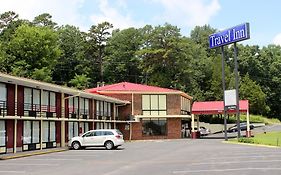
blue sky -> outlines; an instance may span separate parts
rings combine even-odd
[[[165,22],[178,26],[181,30],[182,35],[189,36],[191,30],[197,25],[209,24],[211,27],[222,30],[249,21],[251,30],[251,40],[241,42],[247,44],[265,46],[273,43],[281,45],[281,13],[278,11],[281,10],[281,0],[201,0],[0,0],[0,13],[10,10],[12,10],[19,14],[21,18],[32,20],[36,16],[45,12],[50,13],[53,17],[54,21],[60,25],[67,24],[78,26],[82,30],[86,31],[93,25],[105,21],[109,21],[117,28],[123,29],[130,27],[141,27],[147,24],[156,25],[163,25]]]

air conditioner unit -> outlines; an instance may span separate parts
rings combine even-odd
[[[74,113],[72,113],[71,116],[71,118],[76,118],[76,114]]]
[[[46,112],[46,117],[53,117],[53,112]]]

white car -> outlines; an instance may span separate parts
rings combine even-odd
[[[87,147],[104,147],[109,150],[111,149],[115,149],[123,144],[124,144],[123,134],[118,130],[116,129],[101,129],[99,130],[92,130],[88,131],[82,135],[80,136],[74,137],[69,141],[68,146],[76,150]]]

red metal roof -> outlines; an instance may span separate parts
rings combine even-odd
[[[223,112],[224,108],[223,101],[209,101],[205,102],[194,102],[192,106],[192,113],[195,114],[199,115],[202,114],[223,114],[224,110]],[[240,112],[242,113],[246,113],[249,109],[249,104],[248,100],[240,100],[239,103]],[[227,113],[235,113],[236,111],[232,109],[230,110],[228,110]]]
[[[100,87],[93,88],[85,90],[87,92],[93,93],[118,91],[122,91],[139,92],[176,92],[181,93],[181,91],[177,90],[170,89],[166,88],[163,88],[155,86],[150,86],[146,85],[138,84],[127,82],[123,82],[119,83],[110,85],[107,85]]]

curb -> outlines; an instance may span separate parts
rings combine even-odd
[[[17,155],[18,154],[6,156],[1,157],[0,155],[0,160],[16,159],[17,158],[27,157],[37,155],[47,154],[51,153],[60,152],[66,151],[69,149],[60,149],[56,150],[51,150],[45,151],[39,152],[41,151],[29,153],[23,154],[25,153],[21,154],[21,153]]]
[[[281,147],[279,146],[273,146],[269,145],[257,144],[244,143],[238,142],[226,141],[222,141],[222,143],[233,144],[245,145],[250,146],[262,147],[273,148],[277,148],[281,149]]]

